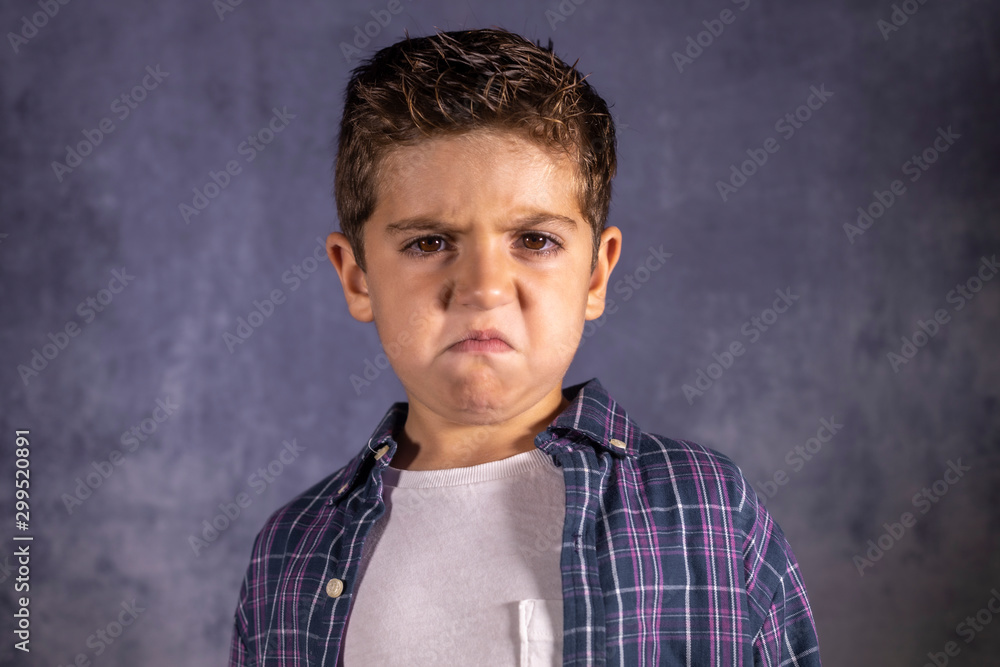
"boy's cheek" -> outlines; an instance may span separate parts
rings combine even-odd
[[[411,313],[408,322],[411,327],[418,328],[423,328],[427,326],[429,320],[422,311],[418,310]]]

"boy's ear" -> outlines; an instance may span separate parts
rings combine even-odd
[[[339,276],[344,292],[345,298],[350,314],[358,321],[367,323],[374,320],[365,272],[358,266],[352,249],[346,236],[338,232],[333,232],[328,235],[326,242],[327,253]]]
[[[585,320],[592,320],[601,316],[604,312],[607,287],[612,271],[619,259],[621,250],[622,236],[620,229],[614,226],[603,229],[598,253],[597,264],[593,270],[589,288],[585,316]]]

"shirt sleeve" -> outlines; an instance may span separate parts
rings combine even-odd
[[[249,651],[244,635],[241,631],[240,622],[237,617],[233,627],[233,631],[230,650],[229,667],[254,667],[256,663]]]
[[[256,617],[254,611],[261,603],[260,592],[267,589],[259,579],[262,573],[259,565],[262,560],[262,537],[271,523],[270,519],[262,531],[256,536],[252,548],[251,555],[240,590],[238,601],[235,611],[230,649],[229,667],[257,667],[258,659],[255,653],[257,636],[253,634],[252,619]]]
[[[756,516],[744,548],[744,564],[751,619],[759,629],[754,636],[752,648],[754,665],[769,667],[784,665],[796,665],[800,667],[817,667],[821,665],[817,633],[812,612],[798,563],[782,530],[759,501],[755,493],[744,480],[745,501]]]
[[[787,570],[781,578],[780,585],[765,613],[763,623],[753,642],[754,664],[759,666],[798,665],[802,667],[817,667],[821,666],[817,634],[811,610],[794,556],[791,557]]]

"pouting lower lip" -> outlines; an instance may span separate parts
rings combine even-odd
[[[478,340],[483,341],[493,339],[498,339],[506,343],[502,332],[493,327],[484,329],[472,329],[466,332],[466,333],[462,340]]]
[[[452,350],[460,352],[500,352],[513,350],[510,346],[501,339],[497,338],[491,338],[489,339],[469,339],[461,341],[452,346]]]

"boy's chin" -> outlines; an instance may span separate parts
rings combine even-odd
[[[509,416],[512,411],[531,408],[522,404],[526,398],[543,389],[548,383],[547,376],[522,368],[517,370],[487,365],[476,365],[476,367],[456,367],[438,368],[423,373],[415,372],[410,375],[408,394],[415,394],[422,403],[435,408],[435,412],[468,418],[474,415],[480,415],[486,423],[493,417]]]
[[[410,375],[410,381],[405,383],[409,388],[408,392],[427,399],[421,402],[437,404],[443,408],[448,407],[462,411],[474,405],[483,405],[485,410],[491,406],[500,405],[518,393],[517,388],[525,382],[506,373],[502,373],[492,368],[457,368],[452,367],[416,372]]]

